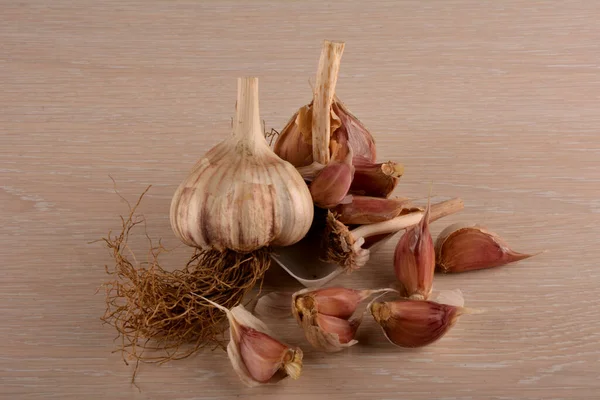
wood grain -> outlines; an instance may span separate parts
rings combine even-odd
[[[233,1],[0,1],[0,398],[90,399],[97,398],[231,399],[236,398],[285,399],[321,398],[338,399],[566,399],[593,398],[600,387],[599,271],[598,264],[600,155],[600,4],[592,1],[362,1],[331,3],[309,0],[301,2]],[[420,351],[400,351],[390,347],[370,320],[360,328],[359,345],[339,354],[326,355],[311,350],[292,321],[267,321],[287,342],[301,345],[306,353],[302,379],[250,390],[241,386],[222,351],[207,351],[192,358],[159,366],[142,365],[137,379],[141,392],[129,382],[132,370],[115,354],[114,331],[98,320],[104,311],[102,292],[94,294],[106,277],[103,265],[111,260],[102,243],[88,243],[120,227],[118,216],[127,212],[127,205],[114,194],[110,174],[125,197],[133,202],[149,183],[153,185],[141,207],[150,235],[176,247],[168,220],[168,204],[176,187],[199,157],[229,132],[238,75],[255,75],[260,77],[261,112],[268,128],[281,129],[295,110],[312,98],[308,78],[314,79],[322,39],[346,41],[336,93],[376,136],[380,160],[402,161],[407,169],[396,194],[423,197],[432,183],[436,195],[463,197],[466,211],[433,224],[434,234],[454,221],[477,221],[500,233],[519,251],[550,251],[510,267],[461,275],[436,277],[436,288],[462,288],[469,306],[486,309],[485,315],[465,316],[445,339]],[[338,281],[353,287],[383,287],[392,282],[392,240],[360,271]],[[189,250],[179,246],[167,259],[174,266],[183,261]],[[293,282],[274,268],[266,285]],[[134,246],[143,250],[142,230]]]

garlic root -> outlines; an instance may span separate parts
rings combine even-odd
[[[146,268],[136,261],[133,252],[129,249],[128,242],[136,227],[145,221],[135,215],[145,193],[144,191],[130,211],[129,217],[123,219],[120,234],[109,235],[103,239],[114,261],[114,267],[105,266],[106,272],[111,278],[104,284],[106,307],[102,320],[116,329],[120,344],[119,349],[125,362],[130,358],[144,362],[158,363],[188,357],[207,345],[220,344],[218,337],[223,332],[225,317],[214,312],[192,293],[202,293],[206,297],[227,307],[232,307],[238,304],[255,285],[271,264],[270,252],[266,248],[255,252],[252,258],[232,251],[209,250],[205,251],[196,250],[184,268],[172,271],[165,270],[159,261],[159,256],[167,250],[160,244],[156,245],[149,241],[150,249]],[[147,354],[145,350],[153,350],[152,355]]]

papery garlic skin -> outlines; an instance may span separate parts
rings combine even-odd
[[[287,161],[296,167],[302,167],[310,165],[313,161],[312,151],[312,103],[302,107],[294,114],[290,120],[282,130],[274,145],[274,151],[278,156]]]
[[[364,125],[350,112],[342,101],[335,95],[332,104],[332,112],[337,115],[342,124],[346,129],[348,136],[349,145],[353,152],[354,158],[360,158],[369,162],[375,162],[376,158],[376,147],[374,138]]]
[[[309,229],[313,218],[313,204],[308,188],[300,175],[291,164],[279,158],[269,147],[262,132],[258,106],[258,82],[256,78],[238,79],[237,113],[232,136],[214,147],[199,161],[174,194],[171,205],[170,218],[174,233],[187,245],[202,248],[229,249],[241,252],[249,252],[265,246],[288,246],[302,239]]]

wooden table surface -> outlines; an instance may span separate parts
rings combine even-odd
[[[332,4],[321,1],[285,2],[203,1],[0,1],[0,398],[134,399],[292,399],[315,398],[344,399],[560,399],[593,398],[600,385],[599,253],[600,221],[600,5],[593,1],[358,1]],[[168,246],[177,246],[168,221],[168,207],[175,188],[200,156],[229,133],[238,75],[259,76],[261,112],[268,128],[281,129],[295,110],[310,100],[309,78],[314,79],[322,39],[346,41],[337,93],[377,139],[379,160],[401,160],[407,170],[395,194],[413,197],[426,196],[431,181],[435,195],[463,197],[467,209],[432,225],[434,234],[454,221],[476,221],[498,232],[517,250],[549,252],[511,266],[463,275],[436,277],[436,289],[462,288],[468,306],[485,309],[485,314],[463,317],[449,335],[432,346],[406,352],[389,346],[372,321],[366,320],[359,333],[360,344],[333,356],[311,350],[292,320],[266,321],[286,341],[305,349],[305,367],[300,380],[252,389],[241,386],[224,352],[217,350],[160,366],[142,365],[136,380],[141,390],[130,384],[131,370],[114,351],[114,328],[100,324],[105,300],[96,290],[106,279],[104,265],[112,260],[102,243],[89,243],[120,227],[118,216],[127,212],[126,204],[114,193],[111,175],[125,198],[134,201],[149,184],[153,185],[141,206],[151,237],[162,237]],[[361,270],[336,282],[353,287],[383,287],[393,282],[391,241]],[[273,267],[265,288],[292,287],[294,281]],[[177,266],[190,252],[180,245],[169,257],[170,265]]]

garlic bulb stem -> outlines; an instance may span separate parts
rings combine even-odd
[[[371,236],[396,232],[419,223],[424,214],[421,210],[409,214],[396,217],[386,221],[360,226],[351,231],[352,236],[357,239],[360,238],[366,238]],[[445,216],[458,212],[464,208],[464,204],[460,198],[455,198],[432,205],[430,212],[430,223]]]
[[[261,126],[259,107],[258,86],[258,78],[254,77],[243,77],[238,79],[238,86],[235,123],[233,131],[234,138],[243,144],[243,149],[253,153],[257,146],[267,145]]]
[[[330,158],[329,149],[331,123],[330,119],[332,102],[334,97],[337,80],[343,51],[345,46],[344,42],[334,42],[325,40],[323,44],[319,62],[313,99],[312,136],[313,161],[323,164],[327,164]]]

